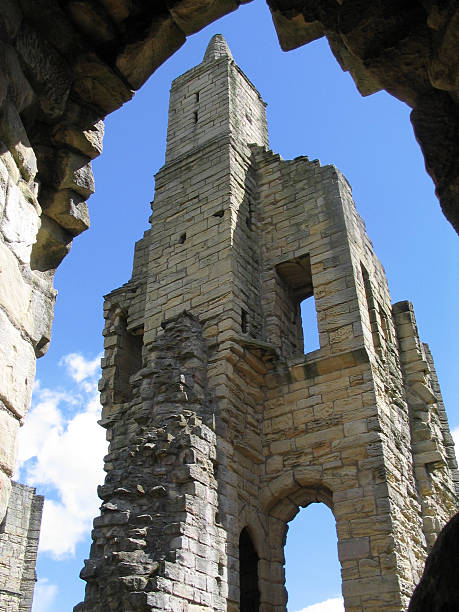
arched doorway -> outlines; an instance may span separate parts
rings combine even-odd
[[[334,515],[324,503],[312,503],[305,508],[301,508],[295,518],[290,521],[284,550],[285,562],[285,584],[288,595],[287,612],[296,612],[310,609],[316,611],[339,612],[344,610],[341,594],[341,574],[337,551],[337,541]]]

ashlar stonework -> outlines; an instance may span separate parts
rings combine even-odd
[[[288,523],[303,506],[322,501],[333,511],[336,522],[346,612],[397,612],[406,608],[428,552],[443,525],[456,512],[458,479],[452,442],[431,355],[419,338],[410,302],[391,303],[386,278],[352,200],[350,185],[336,168],[302,157],[287,162],[269,150],[265,105],[258,92],[235,63],[222,36],[214,36],[201,63],[172,83],[165,166],[157,173],[151,228],[136,245],[132,279],[105,297],[105,353],[101,383],[102,419],[111,446],[105,459],[106,481],[99,489],[102,514],[94,520],[92,552],[80,575],[87,581],[85,601],[74,608],[80,612],[170,610],[175,612],[234,611],[285,612],[287,596],[284,584],[283,548]],[[300,303],[314,295],[321,348],[304,355]]]

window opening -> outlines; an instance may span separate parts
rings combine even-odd
[[[378,309],[378,305],[375,299],[368,272],[361,262],[361,269],[364,286],[366,300],[370,323],[370,327],[372,334],[373,345],[378,354],[381,350],[381,340],[378,328],[378,318],[379,314]]]
[[[195,102],[198,103],[199,101],[199,92],[196,92],[195,95]]]
[[[391,342],[392,340],[391,330],[389,320],[389,318],[384,309],[380,303],[378,303],[379,311],[379,315],[384,336],[387,342]]]
[[[321,609],[336,612],[345,611],[341,594],[341,570],[337,552],[337,541],[335,519],[329,508],[323,503],[312,503],[306,508],[302,508],[293,520],[289,523],[285,547],[284,546],[286,587],[288,595],[288,612],[300,610],[321,602]]]
[[[239,543],[239,566],[240,588],[240,612],[258,612],[260,604],[260,596],[258,584],[258,565],[259,557],[246,528],[244,528],[240,534]]]
[[[196,111],[195,110],[193,114],[194,118],[194,123],[196,124],[198,121],[198,112]]]
[[[320,348],[319,335],[317,324],[317,317],[314,294],[302,301],[300,305],[301,320],[303,336],[303,343],[304,353],[308,353]]]
[[[247,333],[248,331],[248,312],[243,309],[241,309],[241,329],[242,333]]]
[[[281,342],[284,353],[291,354],[302,352],[308,352],[320,348],[311,266],[309,253],[286,262],[277,265],[276,270],[278,274],[279,282],[277,287],[280,316]]]
[[[128,402],[132,397],[132,391],[130,383],[130,377],[140,369],[142,365],[143,329],[128,331],[127,326],[127,321],[124,315],[120,315],[115,323],[117,335],[117,344],[114,356],[114,363],[118,371],[118,375],[114,380],[114,397],[116,402]]]
[[[179,239],[179,244],[184,244],[186,240],[187,235],[185,234],[187,233],[183,233],[183,235],[182,233]]]

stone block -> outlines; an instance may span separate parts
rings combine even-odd
[[[66,124],[57,126],[53,133],[53,140],[59,144],[63,144],[78,151],[92,159],[96,157],[102,153],[103,146],[104,124],[102,120],[98,120],[95,124],[84,129],[78,125]]]
[[[338,554],[341,562],[357,559],[366,558],[370,551],[370,544],[369,537],[362,537],[360,538],[353,538],[343,539],[338,542]]]
[[[39,215],[40,211],[33,199],[26,197],[22,189],[9,179],[5,210],[3,218],[0,225],[0,230],[9,246],[21,263],[29,263],[31,254],[32,246],[35,242],[40,223]]]
[[[0,110],[0,140],[4,142],[8,147],[13,157],[21,172],[22,176],[26,182],[34,179],[37,171],[37,163],[34,151],[31,146],[17,109],[9,100],[5,100]]]
[[[8,187],[9,177],[8,169],[1,159],[0,156],[0,219],[3,217],[4,210],[6,203],[7,191]]]
[[[57,191],[45,189],[41,193],[40,201],[47,216],[51,218],[72,235],[75,236],[88,229],[90,224],[88,207],[83,196],[70,189],[65,189]]]
[[[33,246],[30,262],[31,268],[43,271],[55,269],[70,250],[71,246],[72,235],[67,232],[54,221],[46,215],[42,213],[40,230],[38,233],[36,242]]]
[[[1,470],[0,471],[0,519],[3,520],[7,509],[10,497],[11,491],[12,486],[10,477]]]
[[[4,87],[0,86],[0,101],[2,102],[7,94],[19,113],[31,104],[35,96],[31,86],[24,74],[15,49],[11,46],[0,41],[0,72],[3,76],[2,80]]]
[[[175,22],[178,26],[187,36],[198,31],[208,24],[214,21],[220,17],[238,8],[239,3],[234,0],[219,0],[216,2],[209,0],[186,0],[172,6],[169,10]]]
[[[10,413],[4,410],[0,410],[0,468],[10,477],[12,476],[15,467],[16,453],[16,438],[19,427],[19,420]]]
[[[0,336],[3,340],[0,344],[0,397],[10,409],[22,419],[29,408],[35,372],[35,354],[31,344],[23,339],[21,333],[13,326],[4,313],[0,311]]]
[[[79,55],[74,65],[74,69],[75,79],[73,83],[73,89],[86,104],[91,105],[100,110],[103,116],[115,110],[127,101],[131,99],[134,93],[117,74],[94,53],[88,52]]]
[[[48,119],[57,119],[64,111],[72,82],[72,78],[69,67],[66,61],[49,42],[26,22],[23,22],[17,36],[16,47],[33,81],[37,91],[41,110]]]
[[[127,45],[118,56],[115,65],[133,89],[138,89],[158,67],[184,43],[186,39],[185,35],[177,26],[169,15],[161,15],[152,20],[146,35],[143,39]]]

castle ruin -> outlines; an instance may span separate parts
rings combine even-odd
[[[452,442],[431,355],[418,336],[413,309],[408,301],[391,305],[386,278],[352,200],[351,188],[339,170],[302,157],[287,162],[269,150],[264,100],[233,60],[224,39],[218,34],[210,42],[202,63],[175,80],[172,84],[165,165],[157,174],[151,228],[136,245],[132,279],[105,297],[105,353],[101,385],[102,419],[110,445],[105,461],[106,481],[99,489],[102,514],[94,520],[92,551],[80,575],[87,581],[85,601],[75,608],[79,612],[149,610],[183,612],[286,612],[283,547],[288,523],[303,506],[322,501],[333,511],[336,522],[346,612],[405,610],[430,548],[444,523],[457,511],[457,473]],[[300,302],[315,298],[320,348],[304,355]]]

